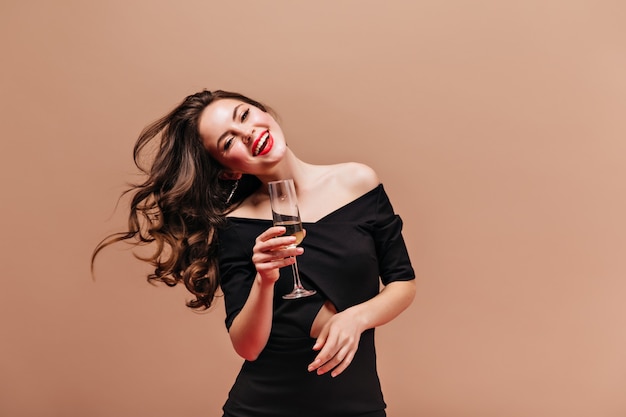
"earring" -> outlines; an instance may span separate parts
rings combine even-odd
[[[226,201],[226,205],[228,205],[230,202],[235,193],[236,189],[237,190],[239,182],[239,179],[237,179],[232,187],[231,191]]]

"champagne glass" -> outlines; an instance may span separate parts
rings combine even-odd
[[[294,183],[292,179],[285,179],[287,180],[273,181],[268,183],[273,222],[274,226],[282,226],[286,228],[285,235],[292,235],[296,237],[296,242],[288,247],[294,247],[301,243],[304,237],[304,233],[298,206]],[[294,256],[294,262],[292,268],[294,283],[294,287],[291,292],[282,296],[285,299],[295,299],[310,296],[317,292],[314,290],[309,290],[304,288],[301,283],[297,263]]]

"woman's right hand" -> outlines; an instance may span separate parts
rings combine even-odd
[[[286,231],[285,227],[279,226],[272,226],[258,236],[253,247],[252,261],[257,271],[254,282],[244,306],[234,319],[229,331],[230,337],[236,352],[248,361],[254,361],[263,350],[268,340],[272,325],[273,311],[274,283],[279,279],[279,269],[295,262],[294,257],[303,253],[303,249],[295,246],[287,248],[287,246],[295,243],[296,238],[292,236],[283,236]]]
[[[259,275],[263,282],[268,283],[273,283],[277,281],[279,277],[279,269],[292,264],[295,262],[295,256],[302,254],[305,250],[300,247],[286,247],[294,244],[296,240],[296,236],[282,236],[286,231],[285,227],[279,226],[274,226],[269,228],[256,238],[253,250],[252,260]]]

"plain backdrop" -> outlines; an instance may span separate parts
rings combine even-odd
[[[624,417],[626,413],[626,185],[626,7],[623,1],[595,0],[251,1],[131,0],[91,1],[1,0],[0,5],[0,182],[1,278],[0,293],[0,415],[10,417],[217,417],[242,360],[232,350],[224,325],[223,302],[220,298],[209,312],[199,315],[185,307],[185,289],[149,285],[144,279],[149,270],[124,244],[105,251],[95,264],[95,282],[89,271],[91,251],[101,238],[124,227],[127,199],[116,201],[128,183],[140,180],[132,161],[132,146],[142,128],[174,107],[187,95],[205,88],[234,90],[266,102],[278,112],[291,147],[305,160],[316,164],[358,160],[375,168],[405,225],[404,233],[417,274],[418,291],[415,302],[401,317],[377,331],[379,368],[390,417]],[[307,395],[302,401],[325,401]]]

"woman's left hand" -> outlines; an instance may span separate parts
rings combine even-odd
[[[335,377],[343,372],[351,363],[356,353],[360,339],[361,334],[365,329],[362,322],[359,318],[354,309],[348,309],[344,311],[336,314],[322,327],[313,349],[319,352],[315,359],[308,367],[309,372],[317,371],[318,376],[331,371],[331,376]]]
[[[363,331],[385,324],[394,318],[409,306],[415,295],[416,285],[414,280],[394,281],[385,286],[381,292],[373,298],[365,302],[353,306],[339,313],[333,315],[322,327],[313,349],[320,352],[308,367],[309,371],[317,371],[318,376],[331,371],[331,376],[335,377],[345,370],[351,363],[357,350],[361,335]]]

